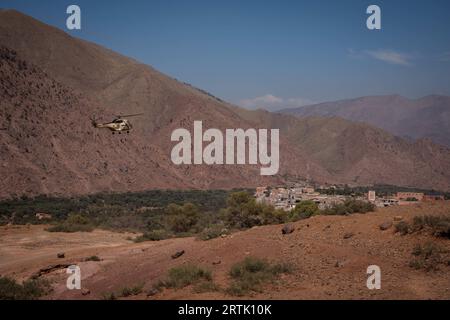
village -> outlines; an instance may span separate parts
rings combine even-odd
[[[399,205],[410,205],[420,202],[441,201],[445,200],[444,195],[438,194],[426,194],[422,192],[397,192],[389,196],[377,196],[376,191],[370,190],[363,195],[351,194],[352,195],[332,194],[323,191],[337,190],[338,186],[329,186],[325,187],[321,186],[317,188],[306,184],[298,184],[291,187],[257,187],[255,194],[256,202],[273,205],[277,209],[281,209],[287,211],[294,209],[297,204],[303,201],[312,201],[316,203],[321,210],[329,208],[335,205],[344,203],[348,199],[358,200],[370,202],[379,208]]]

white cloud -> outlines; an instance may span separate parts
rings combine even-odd
[[[253,109],[271,107],[275,105],[279,105],[283,103],[283,99],[270,94],[254,98],[241,100],[239,103],[242,107],[249,109]]]
[[[407,66],[411,65],[411,62],[412,58],[410,55],[392,50],[380,49],[378,50],[366,50],[365,53],[371,57],[378,60],[392,64]]]
[[[357,59],[359,59],[364,58],[364,54],[352,48],[348,48],[350,49],[347,49],[347,55],[352,58]]]
[[[249,109],[265,109],[269,111],[274,111],[279,110],[285,108],[289,108],[298,107],[306,105],[313,104],[312,100],[301,98],[283,98],[275,96],[271,94],[266,94],[266,95],[254,98],[244,99],[238,102],[239,106]]]

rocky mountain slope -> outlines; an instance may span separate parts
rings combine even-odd
[[[254,187],[258,185],[282,183],[286,178],[309,179],[320,182],[361,184],[382,183],[450,190],[450,150],[427,141],[412,143],[370,126],[335,118],[310,117],[305,119],[259,111],[247,111],[228,104],[204,92],[166,76],[150,67],[91,43],[74,38],[55,28],[13,10],[0,10],[1,75],[0,90],[1,101],[0,120],[0,173],[4,178],[0,182],[0,197],[19,195],[52,194],[68,195],[110,191],[124,192],[158,188],[215,188]],[[170,140],[171,132],[177,128],[192,129],[194,120],[202,120],[205,128],[280,128],[280,173],[275,177],[260,177],[259,166],[208,166],[204,165],[176,166],[170,161],[170,152],[174,144]],[[104,121],[109,121],[117,114],[127,114],[144,112],[142,117],[132,119],[135,129],[130,135],[116,135],[92,128],[90,118],[95,115]]]
[[[450,146],[450,97],[446,96],[432,95],[417,99],[409,99],[396,95],[391,96],[380,96],[364,97],[355,99],[331,102],[297,108],[281,110],[280,113],[291,114],[301,116],[324,116],[331,117],[336,116],[355,121],[364,122],[383,129],[398,136],[411,139],[415,139],[428,138],[435,142],[446,146]]]

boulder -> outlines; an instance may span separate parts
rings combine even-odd
[[[154,288],[151,288],[147,293],[147,295],[148,297],[153,296],[159,293],[158,289]]]
[[[337,268],[343,267],[344,266],[344,262],[342,261],[336,261],[335,266]]]
[[[65,258],[65,253],[61,252],[62,253],[57,253],[57,258],[61,259]]]
[[[282,234],[284,235],[293,233],[295,230],[295,226],[292,224],[286,224],[282,229]]]
[[[392,227],[393,224],[392,221],[388,220],[390,221],[385,221],[385,222],[379,225],[380,230],[387,230]]]
[[[345,233],[343,237],[345,239],[349,239],[353,237],[354,235],[354,233],[350,232],[349,233]]]
[[[177,252],[171,256],[173,258],[171,259],[176,259],[182,256],[182,254],[183,256],[185,252],[186,251],[182,250]]]

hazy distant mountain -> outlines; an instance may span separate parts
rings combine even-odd
[[[450,96],[445,96],[431,95],[419,99],[413,100],[396,95],[390,96],[382,96],[364,97],[355,99],[330,102],[290,109],[285,109],[280,111],[281,113],[290,114],[301,116],[338,116],[349,120],[365,122],[388,131],[398,136],[414,139],[428,138],[437,143],[450,146]]]
[[[230,105],[202,91],[168,77],[150,67],[89,42],[74,38],[59,30],[13,10],[1,10],[0,18],[0,129],[0,176],[0,197],[15,195],[52,194],[70,195],[107,191],[134,191],[158,188],[168,189],[253,187],[260,185],[281,183],[287,179],[309,179],[321,182],[362,184],[381,183],[450,190],[450,150],[427,141],[409,142],[374,127],[337,118],[309,117],[304,119],[261,111],[249,111]],[[260,166],[175,166],[170,159],[171,143],[170,136],[175,128],[192,129],[194,120],[202,120],[205,127],[224,128],[281,128],[281,160],[279,176],[262,178],[259,173]],[[144,112],[144,116],[132,119],[136,129],[129,135],[113,136],[110,132],[94,129],[90,123],[90,116],[95,115],[108,122],[116,114],[126,114]]]

